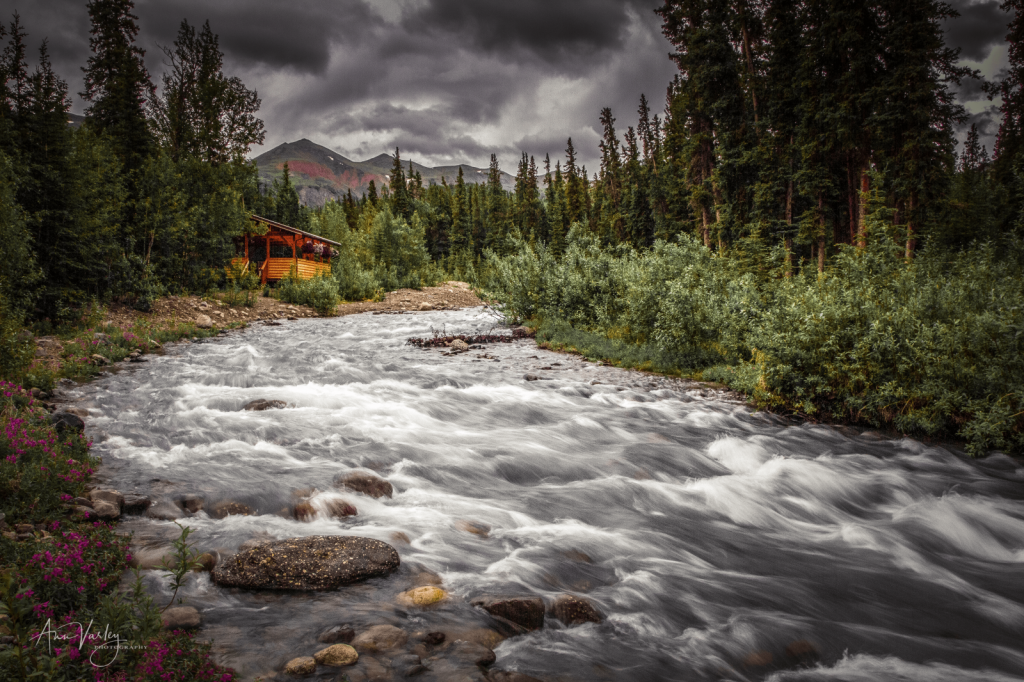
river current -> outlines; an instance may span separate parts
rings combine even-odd
[[[469,601],[484,592],[554,597],[567,592],[587,597],[605,615],[605,622],[567,628],[550,617],[543,629],[496,644],[497,667],[551,680],[929,680],[1024,680],[1024,466],[1000,454],[973,462],[946,448],[849,429],[786,422],[685,386],[541,350],[529,339],[448,357],[404,343],[444,324],[451,333],[484,333],[495,323],[481,308],[452,312],[352,316],[249,328],[210,342],[169,346],[163,355],[67,392],[69,398],[90,411],[87,431],[103,458],[102,483],[162,500],[200,494],[207,508],[226,499],[250,506],[258,514],[214,519],[203,510],[185,519],[199,550],[229,554],[248,538],[346,534],[378,538],[397,547],[403,567],[391,576],[323,593],[248,592],[215,586],[207,573],[195,573],[179,596],[203,613],[202,637],[214,639],[216,658],[249,679],[279,671],[287,660],[319,650],[318,633],[342,622],[359,630],[385,622],[414,633],[488,628],[490,617]],[[171,521],[127,516],[121,528],[135,532],[137,552],[162,551],[179,530]],[[433,610],[407,610],[394,599],[426,574],[437,575],[452,598]],[[336,476],[353,468],[373,472],[394,484],[395,497],[376,499],[331,487]],[[302,497],[322,513],[302,522],[282,512]],[[323,513],[335,497],[356,505],[359,514],[337,520]],[[256,398],[284,400],[285,409],[247,412],[241,406]],[[158,600],[171,596],[157,571],[146,571],[147,585]]]

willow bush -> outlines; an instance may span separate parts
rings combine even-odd
[[[575,330],[615,340],[612,355],[657,358],[660,365],[724,382],[749,394],[756,405],[837,420],[893,427],[905,433],[961,436],[975,456],[991,448],[1020,452],[1024,447],[1024,245],[1016,241],[980,244],[955,254],[924,248],[910,264],[904,260],[904,236],[878,213],[871,218],[867,248],[843,247],[822,276],[810,267],[785,278],[777,271],[759,273],[744,267],[740,259],[716,255],[688,235],[640,253],[626,247],[604,248],[577,226],[570,232],[563,257],[556,259],[545,249],[517,240],[509,256],[489,255],[486,292],[511,321],[542,319],[541,335],[553,343],[568,343]]]

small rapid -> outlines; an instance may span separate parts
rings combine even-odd
[[[217,658],[249,679],[281,670],[286,660],[318,650],[317,634],[342,622],[357,630],[386,622],[412,632],[489,629],[491,617],[469,603],[481,593],[524,594],[551,600],[566,592],[587,597],[605,616],[604,622],[567,628],[549,617],[543,629],[499,642],[495,667],[553,680],[1024,680],[1024,465],[1001,454],[973,462],[946,448],[829,426],[791,423],[709,395],[683,382],[628,372],[545,351],[528,339],[449,357],[404,343],[442,325],[466,333],[486,333],[495,322],[479,309],[402,315],[361,315],[250,328],[207,343],[170,345],[164,355],[67,392],[89,415],[87,432],[103,460],[102,483],[167,504],[184,495],[200,495],[206,509],[186,518],[199,549],[229,555],[248,539],[348,534],[384,540],[397,548],[403,565],[396,574],[326,593],[254,592],[217,587],[206,573],[195,573],[179,596],[203,613],[202,637],[214,639]],[[169,520],[127,516],[121,528],[134,532],[137,552],[162,551],[179,529]],[[423,575],[438,576],[452,597],[437,609],[409,610],[395,600]],[[357,468],[390,480],[395,496],[376,499],[331,486],[336,477]],[[240,502],[257,513],[214,518],[207,511],[222,501]],[[286,402],[284,409],[249,412],[241,407],[258,397]],[[358,515],[334,519],[326,512],[333,499],[355,504]],[[147,585],[158,600],[171,597],[157,571],[146,571]],[[287,512],[301,498],[318,513],[302,521]]]

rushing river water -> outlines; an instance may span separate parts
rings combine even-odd
[[[348,534],[382,539],[398,549],[403,567],[391,576],[325,593],[248,592],[217,587],[204,572],[191,579],[182,596],[203,614],[202,636],[214,639],[217,658],[249,678],[279,670],[287,660],[319,650],[317,635],[329,626],[347,623],[359,629],[386,622],[415,634],[445,629],[450,636],[493,625],[469,600],[484,592],[543,596],[547,601],[565,592],[586,596],[607,616],[603,623],[566,628],[550,617],[543,629],[500,642],[495,667],[553,680],[1023,680],[1024,665],[1024,467],[999,454],[975,463],[921,442],[783,421],[662,381],[540,350],[529,339],[450,357],[404,344],[409,336],[428,336],[430,325],[465,332],[486,332],[494,320],[477,309],[443,313],[353,316],[251,328],[208,343],[169,346],[165,355],[68,392],[92,413],[87,429],[104,461],[104,484],[169,500],[187,494],[247,504],[260,514],[212,519],[204,510],[186,519],[199,549],[230,553],[249,537]],[[375,499],[331,487],[334,477],[355,467],[376,472],[395,486],[394,499]],[[438,575],[453,597],[436,610],[408,610],[394,600],[428,573]],[[296,503],[298,490],[320,511],[331,498],[343,498],[358,507],[358,516],[299,521],[278,512]],[[171,521],[129,516],[121,526],[135,532],[140,553],[168,542],[178,531]],[[285,400],[289,408],[259,412],[240,411],[255,398]],[[152,593],[169,598],[156,572],[147,572]],[[338,672],[322,669],[317,679],[334,679]],[[430,671],[418,679],[451,679]],[[526,371],[546,379],[527,383]]]

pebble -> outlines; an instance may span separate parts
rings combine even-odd
[[[400,604],[407,606],[415,606],[424,607],[436,604],[444,600],[448,597],[448,593],[444,590],[435,586],[423,586],[414,588],[400,594],[397,599]]]
[[[339,643],[328,647],[319,651],[314,654],[314,658],[315,662],[322,665],[338,667],[352,665],[358,661],[359,655],[355,649],[347,644]]]
[[[318,642],[330,644],[341,642],[342,643],[351,643],[355,637],[355,633],[351,626],[347,625],[337,625],[327,629],[318,636]]]
[[[316,668],[316,660],[312,657],[307,656],[305,657],[297,657],[287,662],[283,671],[286,674],[298,676],[308,675],[314,673]]]
[[[374,626],[359,634],[352,640],[352,646],[371,652],[391,650],[405,645],[408,640],[408,635],[403,629],[387,624]]]
[[[161,614],[162,628],[166,630],[191,629],[198,628],[201,623],[201,617],[198,611],[194,607],[188,606],[179,606],[169,608]]]

